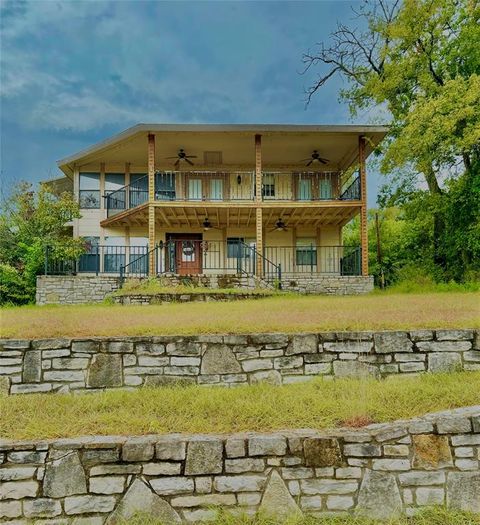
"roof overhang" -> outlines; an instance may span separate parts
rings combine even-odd
[[[161,165],[165,157],[176,154],[178,148],[183,147],[190,153],[200,156],[205,151],[223,151],[226,164],[242,164],[241,160],[247,158],[253,163],[253,137],[256,133],[262,135],[262,155],[266,165],[281,165],[298,163],[299,159],[309,155],[313,149],[318,149],[323,157],[332,158],[333,169],[346,169],[356,158],[358,147],[358,137],[363,136],[367,139],[366,154],[369,155],[389,131],[387,126],[352,125],[227,124],[139,124],[66,158],[59,160],[57,164],[66,175],[72,175],[75,167],[90,166],[103,162],[114,164],[121,161],[136,164],[146,164],[147,154],[147,134],[156,134],[156,163]]]

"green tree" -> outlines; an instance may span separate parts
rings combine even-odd
[[[307,92],[308,100],[332,77],[339,73],[347,82],[347,87],[341,91],[340,98],[348,103],[352,114],[364,109],[381,106],[386,109],[391,118],[390,131],[384,145],[384,155],[381,165],[383,173],[395,174],[398,187],[389,189],[390,195],[401,194],[405,197],[404,188],[411,187],[412,173],[423,177],[428,189],[428,206],[432,227],[433,262],[448,271],[447,253],[443,245],[447,228],[454,235],[446,221],[447,217],[449,183],[445,184],[443,179],[455,179],[465,171],[470,182],[464,183],[464,189],[472,187],[472,181],[480,176],[480,5],[478,0],[408,0],[391,2],[387,0],[364,1],[357,13],[358,28],[340,24],[331,36],[331,45],[321,44],[317,51],[303,55],[306,69],[321,67],[320,75]]]
[[[0,209],[0,304],[11,302],[23,304],[32,301],[35,295],[36,276],[44,271],[46,247],[53,259],[76,258],[84,251],[83,241],[72,238],[71,231],[66,224],[73,219],[80,217],[78,204],[68,192],[60,195],[53,194],[47,186],[41,185],[37,192],[33,191],[31,185],[21,182],[14,190],[11,196],[4,200]]]

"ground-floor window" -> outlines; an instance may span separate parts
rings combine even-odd
[[[120,267],[126,265],[126,249],[124,237],[106,237],[103,257],[104,261],[104,272],[116,273],[120,272]]]
[[[317,262],[317,248],[315,244],[315,239],[311,238],[304,238],[296,240],[296,266],[316,266]]]
[[[80,256],[79,261],[78,272],[95,272],[100,271],[99,246],[99,237],[95,236],[90,236],[88,237],[84,237],[85,245],[86,252]]]
[[[227,240],[227,258],[237,258],[246,256],[244,243],[245,239],[242,237],[228,237]]]

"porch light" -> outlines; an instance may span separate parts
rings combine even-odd
[[[241,185],[242,181],[242,178],[240,174],[237,177],[237,184],[240,185]]]
[[[212,227],[210,222],[208,218],[209,217],[206,217],[203,222],[203,228],[206,232],[207,231]]]

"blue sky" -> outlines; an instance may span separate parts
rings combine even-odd
[[[1,1],[1,166],[3,183],[8,188],[18,178],[35,182],[60,175],[55,161],[139,122],[188,123],[303,123],[333,124],[351,123],[348,108],[337,100],[342,81],[336,78],[320,91],[305,110],[304,88],[315,78],[315,71],[302,76],[302,53],[328,37],[338,21],[352,21],[351,5],[359,5],[354,1],[224,1],[220,2],[78,1],[38,1],[31,2]],[[369,205],[373,205],[380,180],[375,172],[370,171]],[[369,112],[357,116],[356,122],[371,123],[373,117]]]

